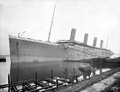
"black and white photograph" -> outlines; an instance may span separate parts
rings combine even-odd
[[[120,0],[0,0],[0,92],[120,92]]]

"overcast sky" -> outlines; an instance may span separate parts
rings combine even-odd
[[[7,54],[9,54],[9,46],[8,35],[18,36],[18,33],[21,33],[25,31],[24,35],[21,37],[26,37],[35,39],[39,39],[45,41],[47,41],[50,27],[50,22],[52,18],[53,8],[54,10],[55,1],[56,1],[56,7],[53,26],[50,41],[54,42],[56,41],[66,39],[67,41],[70,37],[71,28],[75,28],[76,30],[76,35],[75,40],[78,41],[83,42],[83,38],[85,33],[88,33],[89,35],[88,41],[88,45],[92,45],[93,43],[93,38],[96,37],[98,38],[97,42],[97,46],[98,48],[100,44],[100,40],[104,40],[104,48],[106,48],[107,39],[108,37],[108,43],[107,48],[114,52],[115,53],[120,53],[120,0],[58,0],[6,0],[0,0],[1,5],[0,6],[0,55]]]

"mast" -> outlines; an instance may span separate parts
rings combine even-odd
[[[48,41],[49,43],[51,32],[53,23],[54,15],[56,6],[56,2],[55,4],[53,14],[51,22],[50,29],[48,37]]]

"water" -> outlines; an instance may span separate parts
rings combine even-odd
[[[5,84],[9,83],[8,82],[8,75],[10,72],[10,66],[11,62],[10,61],[10,57],[6,57],[6,62],[0,62],[0,85]],[[98,63],[94,62],[96,63],[81,63],[81,65],[88,65],[86,66],[90,65],[93,70],[93,67],[95,71],[95,75],[101,74],[99,73],[101,72],[105,72],[117,67],[119,66],[115,64],[116,65],[111,64],[113,65],[109,64],[101,63],[96,62]],[[79,77],[79,80],[83,80],[83,75]],[[93,76],[93,71],[90,75],[90,77]],[[0,92],[4,92],[2,91],[0,90]],[[87,77],[88,79],[88,76]]]
[[[8,74],[10,73],[10,66],[11,62],[10,61],[10,57],[6,57],[6,62],[0,62],[0,85],[8,83],[8,79],[7,81],[8,78]]]
[[[10,57],[6,57],[6,62],[0,62],[0,85],[8,83],[8,75],[10,72],[10,66],[11,62],[10,61]],[[103,64],[96,63],[92,63],[94,67],[95,73],[96,75],[100,74],[100,71],[104,72],[108,71],[113,68],[117,66],[115,65],[104,64],[102,63]],[[87,63],[81,63],[81,65],[86,65],[87,66],[91,64]],[[92,72],[90,76],[94,75],[93,74]]]

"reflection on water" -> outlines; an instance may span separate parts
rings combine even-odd
[[[0,85],[8,83],[8,79],[7,81],[8,78],[8,74],[10,73],[10,57],[6,57],[6,62],[0,62]]]
[[[116,64],[116,65],[111,64],[113,65],[109,64],[107,64],[102,62],[102,63],[97,62],[94,62],[90,63],[81,63],[78,65],[90,66],[91,68],[90,78],[91,77],[94,75],[94,72],[96,76],[97,75],[101,73],[101,72],[105,72],[110,70],[111,69],[115,68],[119,65]],[[7,78],[8,80],[8,75],[10,72],[10,57],[6,57],[7,61],[6,59],[6,62],[0,62],[0,85],[8,83]],[[79,77],[79,80],[83,80],[84,76],[83,75]],[[95,72],[91,71],[94,69]],[[88,76],[85,77],[88,78]],[[84,72],[83,73],[84,75]]]

